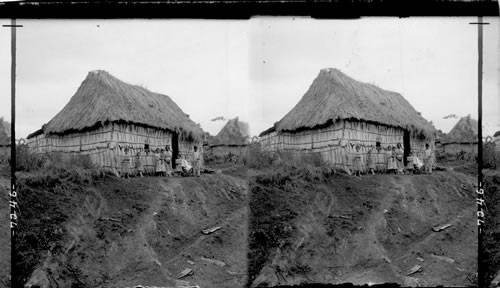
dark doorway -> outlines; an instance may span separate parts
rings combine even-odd
[[[179,139],[178,134],[174,132],[172,138],[172,168],[175,169],[176,167],[176,159],[178,158],[179,152]]]
[[[404,163],[405,167],[408,163],[407,162],[407,156],[408,158],[410,151],[411,153],[410,138],[410,133],[408,130],[404,130],[403,140],[404,154]]]

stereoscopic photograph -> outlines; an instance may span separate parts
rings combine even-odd
[[[10,248],[10,205],[1,206],[0,241],[0,287],[298,287],[310,284],[395,284],[406,287],[478,286],[478,262],[484,263],[487,286],[500,282],[498,194],[500,187],[500,120],[499,19],[491,17],[376,17],[342,20],[320,20],[307,17],[253,17],[248,20],[171,19],[167,20],[1,20],[0,41],[0,78],[0,182],[4,203],[9,203],[13,162],[11,140],[15,139],[16,237]],[[486,226],[478,226],[477,204],[479,171],[484,178]],[[15,88],[15,137],[11,127],[12,84]],[[483,259],[478,259],[478,229],[483,229]]]

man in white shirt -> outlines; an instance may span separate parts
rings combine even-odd
[[[425,172],[429,174],[432,174],[432,151],[429,146],[429,144],[426,144],[425,146],[426,148],[424,154],[424,160]]]
[[[194,158],[193,160],[194,172],[195,176],[200,177],[201,169],[201,152],[198,151],[197,146],[194,146],[194,155],[193,153]]]

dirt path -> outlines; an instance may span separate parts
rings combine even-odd
[[[225,220],[214,225],[222,228],[210,235],[201,234],[187,241],[185,246],[181,248],[177,256],[163,264],[173,271],[181,271],[186,268],[193,269],[194,275],[185,278],[185,284],[205,286],[210,286],[216,284],[216,287],[242,287],[246,282],[246,230],[247,207],[242,207],[230,214]],[[222,238],[234,238],[233,243],[229,243]],[[205,259],[217,260],[211,261]]]
[[[400,277],[401,271],[398,267],[391,265],[392,261],[389,253],[380,241],[380,232],[387,228],[386,214],[394,203],[395,196],[401,196],[405,198],[405,187],[411,183],[406,177],[387,175],[369,175],[362,178],[382,180],[381,182],[386,182],[387,186],[391,188],[382,197],[377,208],[373,210],[367,218],[367,222],[363,223],[364,233],[354,235],[355,241],[359,247],[363,247],[362,251],[369,253],[375,262],[377,267],[362,266],[357,268],[352,267],[340,268],[339,274],[335,282],[339,284],[344,283],[351,283],[355,285],[363,285],[367,283],[374,284],[397,282],[401,283],[404,280]],[[350,265],[356,265],[355,262]]]
[[[451,224],[451,228],[447,231],[435,232],[429,227],[426,229],[415,227],[414,231],[415,235],[402,252],[395,254],[399,257],[391,262],[396,267],[395,271],[399,271],[404,281],[403,284],[422,285],[439,285],[445,283],[448,285],[471,285],[465,271],[472,272],[469,266],[472,264],[476,252],[474,248],[474,225],[472,217],[473,209],[457,209],[454,213],[443,214],[442,217],[436,218],[436,225]],[[404,178],[397,181],[393,181],[392,185],[398,188],[404,197],[401,201],[401,205],[404,209],[408,209],[408,199],[412,193],[405,190],[405,187],[411,187],[411,183],[405,182]],[[429,203],[418,201],[410,201],[414,208],[418,217],[425,219],[429,217],[426,213]],[[473,199],[460,190],[456,190],[451,196],[458,199],[471,200],[471,208],[473,208]],[[410,276],[406,275],[411,268],[417,265],[423,266],[423,271]],[[431,255],[443,256],[448,258],[437,258]],[[473,233],[462,233],[465,229]],[[446,259],[454,263],[450,263],[439,259]],[[445,209],[441,206],[438,210]]]
[[[300,216],[292,223],[298,230],[290,240],[289,248],[275,251],[252,284],[265,283],[272,285],[306,282],[339,284],[343,283],[364,284],[396,283],[406,286],[464,286],[471,285],[469,278],[477,269],[477,234],[475,223],[473,176],[447,171],[435,173],[431,176],[423,175],[370,175],[359,178],[339,176],[327,184],[319,184],[300,189],[294,197],[303,197],[296,203],[288,202],[284,205]],[[442,232],[433,232],[432,227],[448,223],[453,225]],[[415,265],[423,266],[421,271],[408,275]]]
[[[140,276],[129,280],[127,285],[152,285],[166,287],[173,287],[195,285],[202,287],[243,287],[246,282],[246,262],[247,228],[246,181],[240,178],[222,174],[216,175],[203,175],[199,178],[190,177],[184,178],[179,177],[167,178],[149,178],[149,186],[159,188],[152,199],[147,211],[136,224],[134,234],[145,243],[146,259],[160,271],[162,275],[150,275],[147,279]],[[187,268],[192,269],[194,274],[178,279],[178,274]],[[222,228],[206,236],[200,230],[217,226]],[[128,181],[145,181],[141,178],[135,178]]]

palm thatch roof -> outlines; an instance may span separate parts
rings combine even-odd
[[[226,124],[221,130],[213,139],[211,145],[244,145],[249,143],[249,125],[246,123],[241,121],[237,118],[229,120]]]
[[[200,139],[203,134],[203,130],[186,115],[169,96],[153,92],[141,87],[123,82],[105,71],[99,70],[90,72],[77,91],[64,108],[52,119],[46,125],[42,126],[43,134],[63,134],[85,130],[111,122],[131,123],[144,126],[175,131],[183,138],[194,139]],[[34,136],[41,131],[37,131],[29,136]]]
[[[469,114],[468,116],[461,118],[448,134],[444,138],[441,142],[444,144],[461,143],[478,143],[478,122],[474,119],[472,119]]]
[[[10,123],[4,120],[3,117],[0,117],[0,146],[6,146],[10,145],[11,130]]]
[[[361,121],[382,124],[393,127],[399,127],[410,131],[415,135],[423,137],[435,137],[435,128],[414,109],[407,100],[403,98],[400,94],[382,89],[371,84],[360,82],[348,76],[337,69],[322,69],[306,93],[293,109],[270,129],[264,131],[261,135],[267,134],[273,131],[292,131],[306,129],[311,129],[344,119]]]

